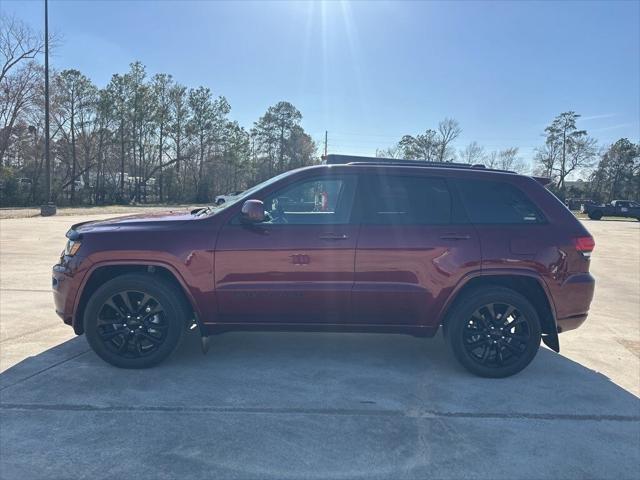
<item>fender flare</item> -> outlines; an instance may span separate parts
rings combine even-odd
[[[78,332],[78,311],[83,293],[88,282],[95,271],[103,267],[120,266],[132,266],[157,267],[166,269],[174,278],[178,283],[184,294],[194,313],[194,319],[202,336],[206,336],[206,330],[201,320],[202,315],[198,305],[179,270],[169,263],[155,260],[140,260],[128,259],[122,260],[104,261],[93,263],[86,272],[79,286],[75,297],[73,309],[73,321],[72,325],[75,331]]]
[[[536,272],[525,269],[505,269],[497,268],[472,271],[463,276],[449,294],[442,307],[438,324],[443,324],[450,309],[458,297],[459,293],[469,284],[469,282],[478,278],[484,278],[513,276],[526,277],[535,280],[542,289],[549,306],[551,324],[548,332],[544,333],[541,340],[550,348],[556,352],[560,350],[557,328],[557,324],[556,309],[554,301],[547,284],[543,277]]]

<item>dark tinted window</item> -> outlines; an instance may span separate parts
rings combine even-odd
[[[444,180],[435,178],[399,176],[377,176],[370,178],[367,198],[362,206],[363,222],[373,224],[445,224],[450,223],[451,213],[451,200],[450,193]]]
[[[544,221],[543,216],[534,204],[515,186],[500,182],[476,180],[459,180],[458,184],[463,202],[472,223],[481,224],[516,224],[539,223]]]

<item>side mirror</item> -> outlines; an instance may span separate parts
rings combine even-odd
[[[264,221],[265,219],[264,205],[262,201],[253,199],[245,201],[242,207],[241,212],[241,217],[243,222],[250,223],[259,223]]]

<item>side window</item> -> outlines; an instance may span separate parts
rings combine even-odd
[[[316,178],[302,181],[286,187],[269,195],[264,201],[265,212],[268,224],[344,224],[349,223],[356,183],[356,177],[352,175],[346,175],[341,177]]]
[[[545,222],[544,217],[537,207],[527,198],[525,194],[516,187],[510,184],[501,182],[477,180],[458,180],[458,185],[463,202],[472,223],[479,224],[535,224]]]
[[[370,224],[418,224],[422,225],[435,224],[447,224],[451,222],[451,197],[446,182],[439,178],[400,176],[376,176],[370,178],[367,199],[363,202],[362,209],[363,222]]]

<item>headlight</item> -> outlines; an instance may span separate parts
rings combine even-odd
[[[77,253],[81,246],[81,242],[78,240],[68,240],[68,241],[65,248],[64,255],[69,256],[73,256]]]

